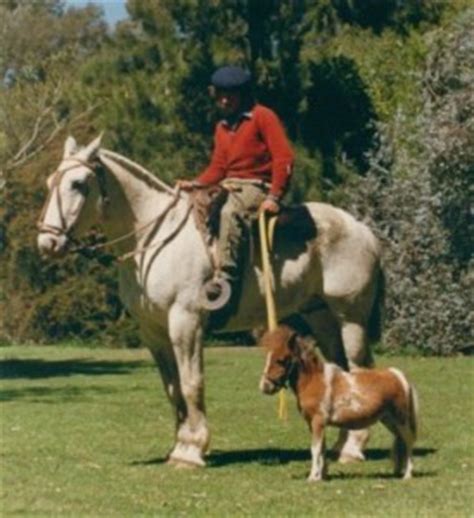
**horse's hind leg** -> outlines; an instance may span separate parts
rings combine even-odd
[[[373,357],[370,348],[368,347],[367,332],[365,326],[358,322],[354,321],[343,321],[341,324],[341,332],[344,349],[350,370],[361,368],[368,368],[373,367],[374,363]]]
[[[413,464],[412,457],[414,438],[409,425],[406,421],[402,422],[400,418],[393,415],[394,416],[387,416],[382,419],[382,422],[393,435],[394,439],[392,449],[392,453],[393,469],[395,476],[402,477],[407,480],[412,477]]]

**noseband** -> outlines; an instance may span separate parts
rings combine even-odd
[[[71,235],[72,227],[68,228],[64,216],[59,188],[60,184],[66,173],[80,166],[82,166],[94,173],[97,179],[101,197],[104,203],[108,201],[105,183],[105,175],[98,161],[91,163],[78,158],[68,158],[65,160],[74,161],[75,163],[63,170],[57,169],[54,174],[53,178],[53,182],[37,223],[37,227],[40,233],[49,233],[59,237],[62,236],[66,237],[70,240],[74,241]],[[60,226],[53,225],[45,223],[45,216],[55,190],[57,193],[57,199],[60,222]],[[84,194],[80,210],[85,202],[87,194]]]
[[[276,389],[287,388],[290,378],[293,374],[294,371],[297,366],[297,362],[293,358],[288,368],[285,368],[285,372],[283,376],[280,377],[280,379],[276,380],[270,378],[266,375],[264,375],[266,380],[273,384]]]

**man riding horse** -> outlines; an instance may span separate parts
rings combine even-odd
[[[236,66],[225,66],[217,70],[211,77],[211,90],[218,107],[224,118],[216,124],[214,139],[215,145],[210,163],[203,173],[194,180],[179,180],[178,185],[186,191],[217,184],[221,185],[231,193],[222,209],[217,247],[218,265],[213,278],[205,286],[205,302],[213,309],[219,309],[227,304],[238,281],[241,257],[240,251],[243,235],[261,210],[270,213],[277,213],[280,208],[280,201],[286,191],[291,177],[294,155],[286,136],[283,126],[277,115],[270,109],[256,102],[252,94],[250,72]]]

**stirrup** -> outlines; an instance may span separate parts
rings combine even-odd
[[[228,280],[223,278],[214,278],[204,284],[202,292],[201,300],[202,308],[213,311],[223,308],[230,300],[232,291],[231,286]]]

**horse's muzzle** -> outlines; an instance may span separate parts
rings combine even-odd
[[[271,380],[264,376],[262,376],[259,387],[262,393],[266,394],[267,395],[272,395],[276,393],[281,387],[277,384],[275,383]]]
[[[57,235],[47,232],[42,232],[38,235],[37,244],[41,255],[59,257],[65,254],[66,250],[67,250],[68,240],[67,236],[63,235]]]

